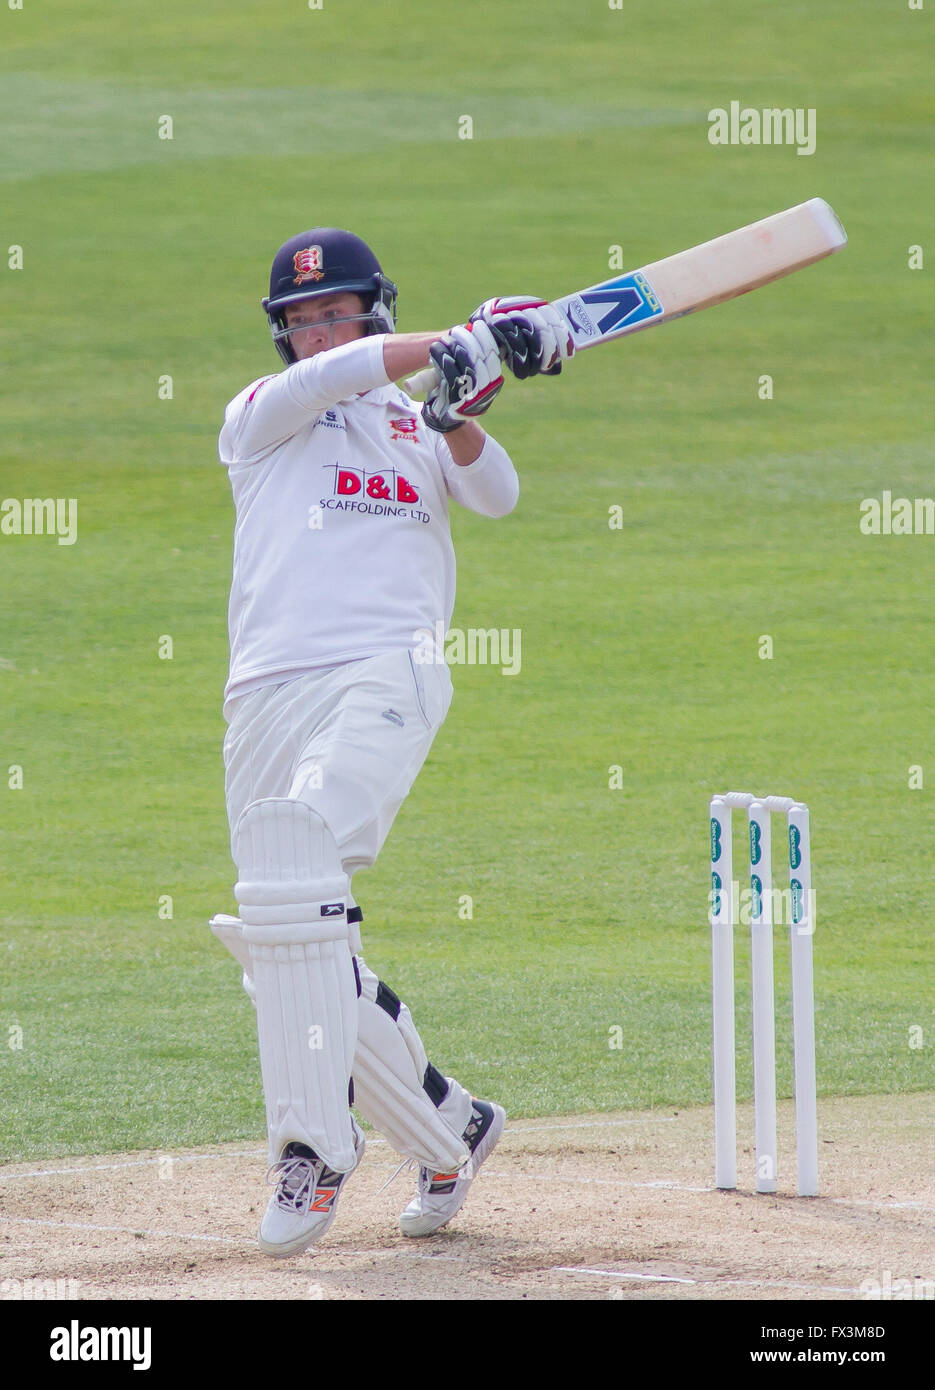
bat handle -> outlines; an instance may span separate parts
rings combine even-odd
[[[408,393],[413,396],[427,395],[441,380],[440,372],[432,365],[424,369],[405,380],[404,384]]]

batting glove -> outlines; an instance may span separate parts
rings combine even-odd
[[[422,409],[422,415],[426,425],[445,434],[486,412],[503,386],[499,349],[494,336],[482,321],[453,328],[430,348],[430,357],[440,376],[440,381],[429,394]]]
[[[470,323],[482,322],[487,325],[497,342],[502,362],[515,377],[522,379],[538,374],[558,375],[561,371],[563,362],[574,354],[574,344],[565,319],[552,304],[536,297],[491,298],[472,313]]]

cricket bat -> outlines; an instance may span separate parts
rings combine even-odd
[[[840,220],[825,199],[815,198],[679,253],[554,301],[567,322],[576,352],[675,319],[741,295],[801,269],[842,249],[848,240]],[[427,367],[404,383],[412,395],[429,392],[439,379],[435,367]]]

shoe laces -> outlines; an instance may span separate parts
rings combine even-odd
[[[403,1171],[409,1171],[418,1166],[418,1191],[420,1196],[424,1197],[428,1195],[438,1170],[418,1165],[416,1160],[410,1158],[403,1161],[381,1187],[378,1194],[394,1183]],[[471,1165],[471,1159],[469,1159],[462,1170],[453,1176],[460,1178],[469,1174]]]
[[[303,1215],[307,1215],[317,1185],[320,1160],[299,1155],[288,1154],[270,1166],[267,1173],[267,1183],[277,1182],[277,1204]]]
[[[409,1158],[403,1161],[381,1187],[378,1192],[378,1195],[395,1182],[402,1172],[411,1170],[416,1164],[416,1160]],[[422,1174],[429,1171],[420,1167],[419,1172],[420,1190],[421,1184]]]
[[[475,1174],[474,1154],[479,1141],[478,1132],[486,1117],[472,1105],[471,1117],[462,1137],[469,1150],[469,1155],[461,1169],[450,1175],[456,1179],[473,1178]],[[420,1165],[418,1169],[418,1192],[423,1196],[428,1194],[438,1170],[430,1169]],[[378,1196],[397,1179],[404,1170],[410,1170],[416,1166],[416,1160],[409,1158],[402,1162],[379,1190]]]

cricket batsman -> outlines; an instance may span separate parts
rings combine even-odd
[[[337,1199],[364,1154],[364,1138],[352,1106],[419,1168],[418,1191],[399,1219],[405,1236],[433,1234],[459,1211],[474,1176],[503,1133],[504,1109],[471,1093],[429,1062],[408,1008],[365,964],[352,875],[373,863],[448,711],[453,688],[445,659],[425,661],[426,634],[447,630],[455,598],[455,562],[447,515],[450,499],[492,519],[511,512],[519,493],[510,457],[478,424],[503,386],[502,365],[518,376],[557,372],[572,349],[560,315],[541,299],[491,300],[448,332],[395,334],[397,291],[364,241],[344,229],[318,228],[291,238],[276,254],[264,306],[285,370],[250,383],[226,408],[219,457],[229,471],[236,513],[229,619],[231,662],[224,704],[226,791],[239,917],[214,917],[211,927],[243,966],[245,987],[255,1002],[273,1192],[260,1226],[259,1245],[268,1256],[293,1256],[320,1239],[334,1220]],[[421,408],[394,382],[434,363],[439,381]]]

